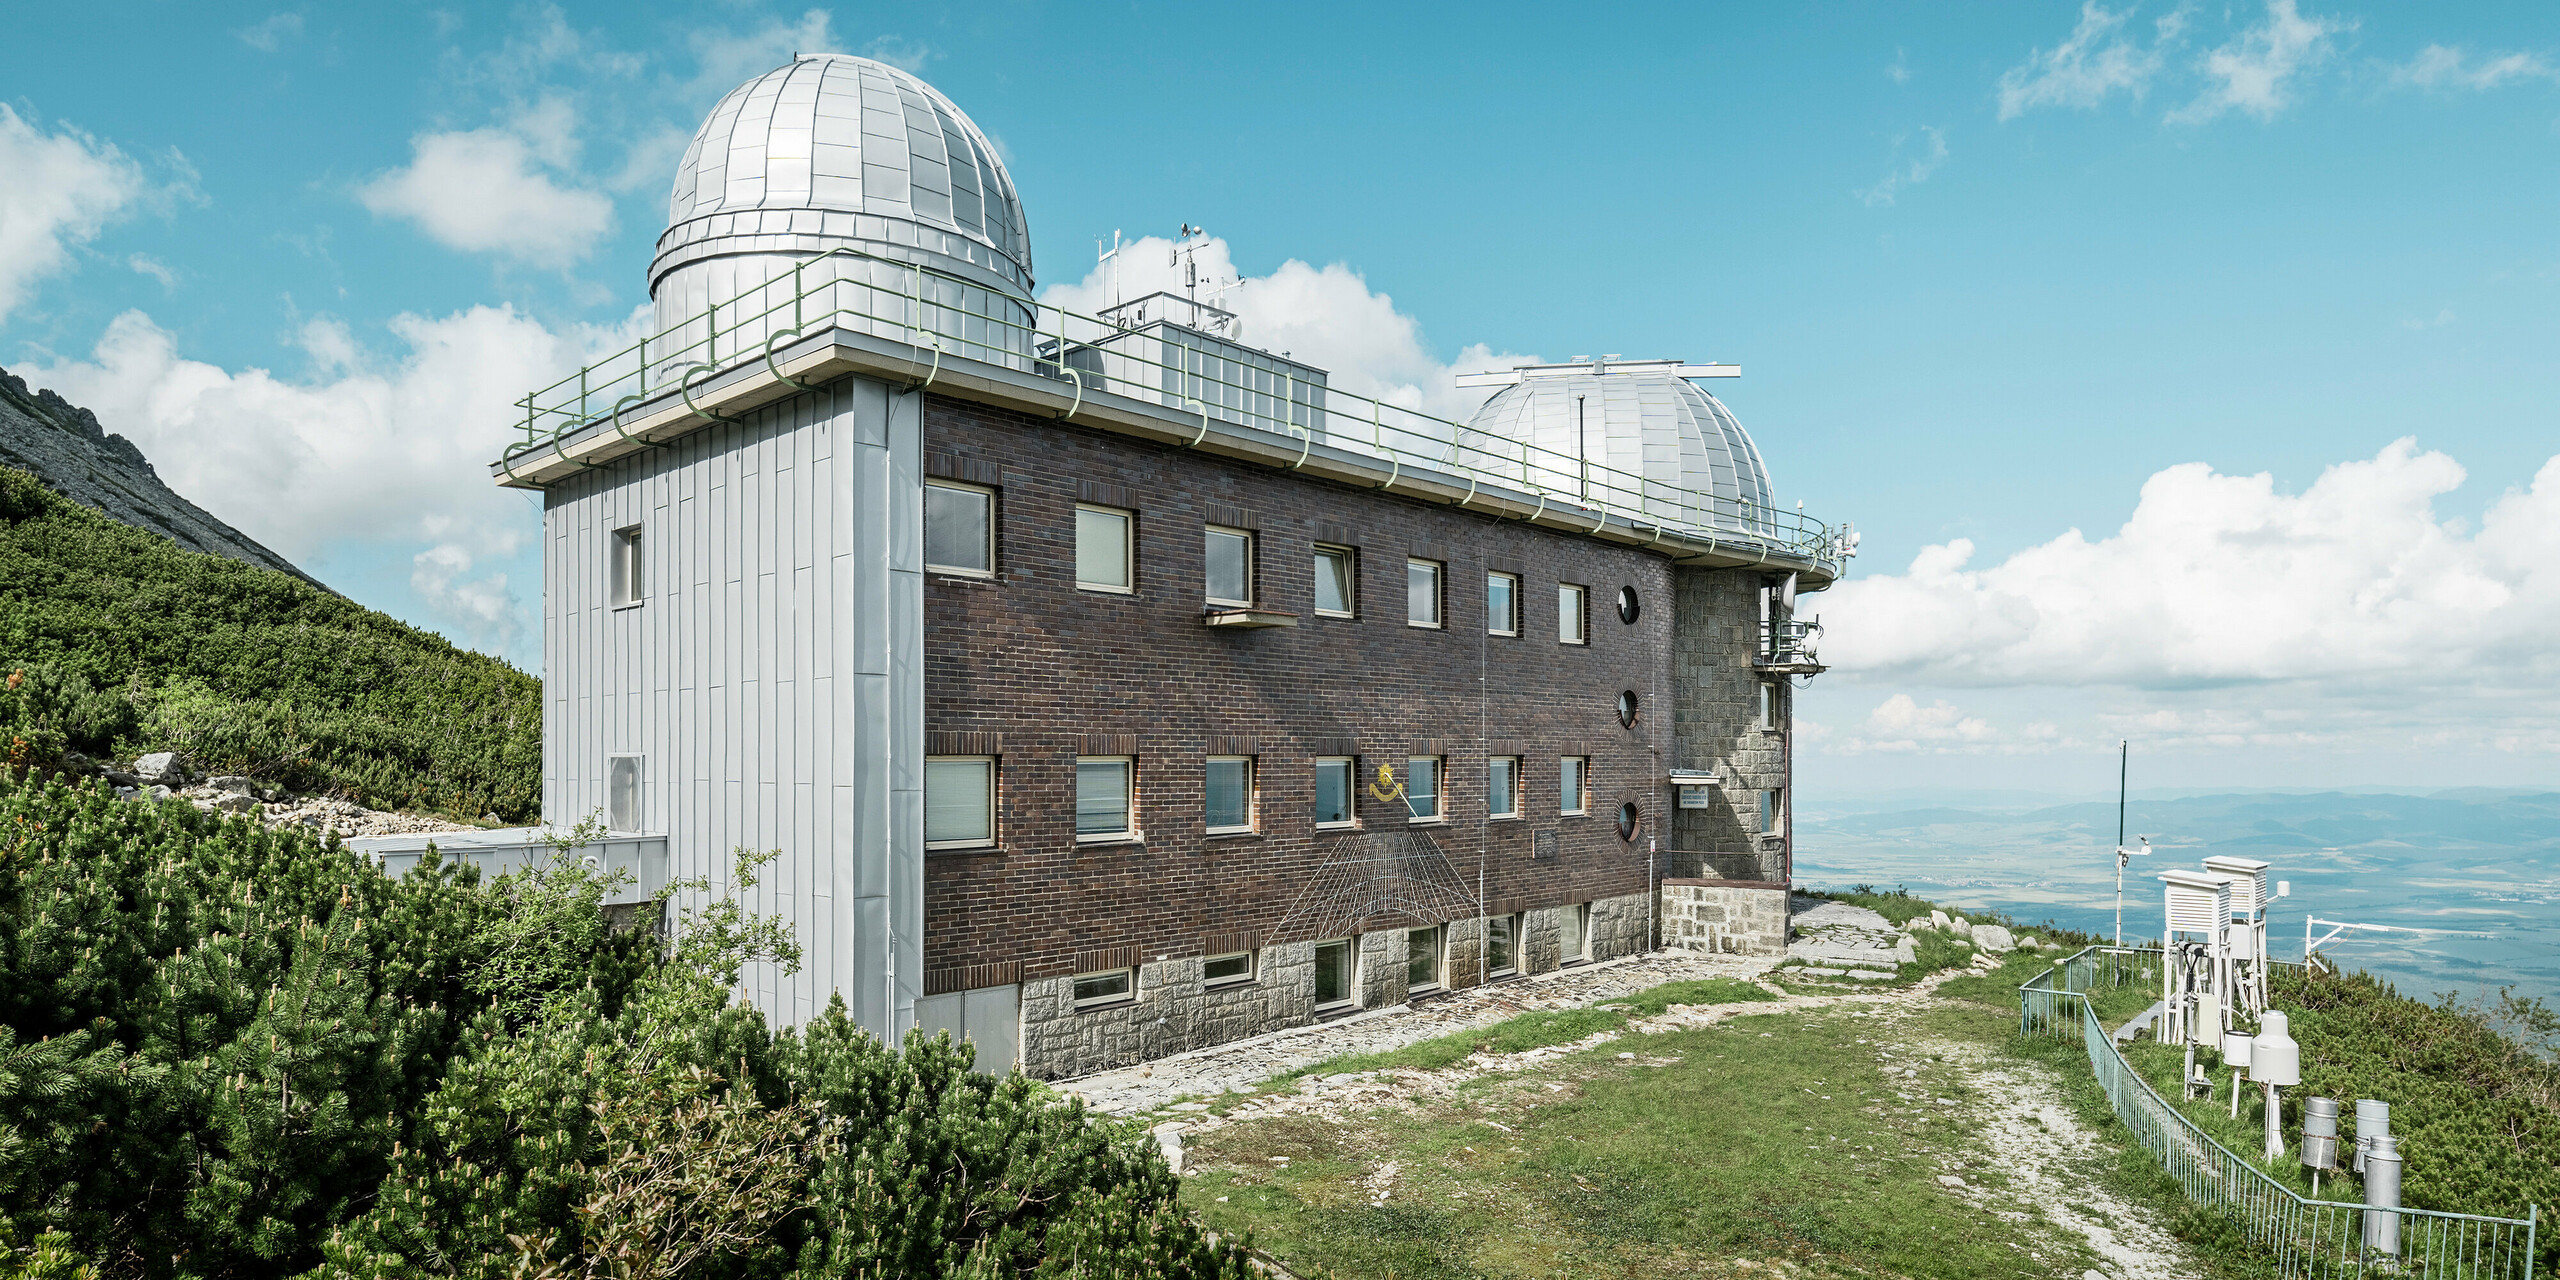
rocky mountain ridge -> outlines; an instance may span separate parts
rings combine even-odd
[[[169,488],[142,452],[124,436],[107,432],[92,411],[73,405],[52,390],[31,390],[25,380],[0,368],[0,464],[27,470],[56,492],[123,523],[168,537],[187,550],[232,558],[320,584],[296,566]]]

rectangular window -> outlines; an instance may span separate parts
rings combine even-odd
[[[1238,952],[1206,957],[1203,963],[1203,985],[1226,985],[1252,981],[1255,975],[1255,952]]]
[[[1077,764],[1076,832],[1079,842],[1134,838],[1134,761],[1127,757],[1078,757]]]
[[[978,577],[993,576],[994,492],[984,488],[931,479],[925,485],[925,563],[928,571]]]
[[[642,792],[643,757],[635,755],[610,756],[608,762],[606,824],[609,831],[627,833],[643,831]]]
[[[1206,763],[1204,787],[1206,831],[1211,834],[1248,832],[1254,829],[1255,812],[1254,761],[1250,756],[1209,757]]]
[[[1761,792],[1761,831],[1766,834],[1783,835],[1784,817],[1784,794],[1782,789],[1769,789]]]
[[[1076,975],[1073,980],[1074,1005],[1078,1010],[1127,1002],[1134,997],[1134,970],[1124,968]]]
[[[1774,730],[1782,727],[1784,712],[1782,685],[1775,682],[1766,682],[1761,685],[1761,728]]]
[[[1315,611],[1320,616],[1348,618],[1356,615],[1356,552],[1346,548],[1319,546],[1314,549]]]
[[[1488,813],[1491,818],[1514,818],[1519,816],[1519,762],[1516,757],[1496,756],[1488,759]]]
[[[1244,607],[1253,604],[1253,535],[1246,531],[1210,527],[1205,530],[1205,596],[1208,603]]]
[[[1560,963],[1570,964],[1588,960],[1589,904],[1576,904],[1564,908],[1560,913]]]
[[[1560,812],[1564,814],[1580,814],[1588,812],[1587,757],[1567,756],[1560,760]]]
[[[1489,635],[1517,636],[1519,632],[1519,579],[1513,574],[1494,572],[1487,574],[1487,623]]]
[[[1436,628],[1442,626],[1442,567],[1438,562],[1419,559],[1408,559],[1408,622],[1410,626]]]
[[[1346,828],[1357,824],[1353,793],[1357,769],[1354,757],[1320,757],[1315,762],[1315,825],[1320,828]]]
[[[1441,759],[1437,757],[1410,757],[1405,788],[1410,817],[1416,821],[1435,820],[1442,816],[1442,800],[1439,784]]]
[[[1076,508],[1076,582],[1079,589],[1125,593],[1132,592],[1134,584],[1133,545],[1133,513],[1124,510],[1081,505]]]
[[[1408,990],[1420,990],[1438,987],[1442,982],[1442,964],[1441,929],[1436,926],[1408,930]]]
[[[1505,915],[1487,919],[1487,968],[1492,975],[1503,975],[1515,972],[1517,967],[1518,915]]]
[[[925,835],[928,848],[954,848],[994,844],[994,789],[996,762],[992,757],[927,757],[925,777]]]
[[[1587,590],[1582,585],[1558,584],[1558,635],[1560,643],[1578,645],[1587,643]]]
[[[612,535],[609,570],[610,603],[616,607],[641,604],[645,598],[642,528],[636,525],[615,531]]]
[[[1314,950],[1315,972],[1315,1005],[1319,1010],[1347,1005],[1354,1000],[1356,992],[1354,980],[1355,942],[1352,938],[1317,943]]]

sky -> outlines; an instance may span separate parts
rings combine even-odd
[[[995,139],[1025,203],[1045,296],[1078,303],[1097,295],[1096,242],[1207,226],[1251,335],[1334,371],[1335,384],[1466,412],[1456,372],[1604,352],[1741,363],[1744,377],[1714,385],[1761,445],[1781,500],[1863,535],[1847,580],[1812,598],[1832,667],[1799,697],[1799,792],[2104,791],[2129,739],[2137,786],[2548,786],[2560,761],[2560,367],[2560,9],[2288,0],[2234,4],[1688,5],[1597,11],[1495,6],[1035,6],[994,1],[965,8],[707,4],[296,7],[150,4],[28,10],[0,52],[0,365],[87,406],[142,447],[172,486],[359,601],[535,669],[539,664],[538,504],[487,483],[515,398],[640,335],[648,261],[682,146],[722,92],[803,50],[865,54],[918,72]]]

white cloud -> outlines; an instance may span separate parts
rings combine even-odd
[[[860,51],[861,56],[882,62],[913,74],[921,74],[936,53],[930,46],[895,35],[882,35],[866,43]]]
[[[2560,79],[2560,72],[2539,54],[2524,52],[2486,55],[2473,62],[2461,48],[2430,44],[2406,64],[2390,69],[2394,84],[2428,90],[2468,89],[2489,90],[2520,81]]]
[[[492,624],[491,601],[506,590],[498,578],[464,581],[475,557],[506,557],[521,549],[536,527],[523,495],[492,486],[485,468],[512,436],[513,400],[601,353],[625,346],[647,322],[645,307],[616,328],[555,331],[508,308],[483,306],[438,317],[399,315],[387,327],[401,350],[390,356],[367,349],[347,327],[326,319],[304,325],[298,343],[312,360],[312,376],[296,381],[257,367],[231,371],[180,355],[174,337],[139,311],[113,320],[88,357],[21,370],[34,384],[53,387],[141,446],[170,486],[276,551],[299,561],[335,542],[451,545],[461,554],[421,563],[420,595],[477,643],[503,644],[524,633],[525,621]]]
[[[1326,369],[1330,386],[1461,422],[1481,405],[1489,391],[1456,387],[1457,373],[1533,362],[1535,357],[1495,353],[1481,344],[1466,347],[1452,364],[1442,364],[1424,343],[1416,319],[1397,310],[1390,295],[1372,291],[1358,272],[1342,262],[1319,268],[1292,258],[1264,277],[1240,277],[1224,239],[1209,238],[1196,256],[1207,302],[1211,281],[1238,281],[1214,301],[1242,318],[1244,342]],[[1106,269],[1099,265],[1078,283],[1051,286],[1041,301],[1086,315],[1156,291],[1183,292],[1182,269],[1171,261],[1173,242],[1150,235],[1123,248],[1117,290]]]
[[[2401,439],[2368,460],[2333,465],[2301,494],[2280,493],[2269,475],[2225,476],[2198,462],[2164,469],[2144,484],[2136,511],[2115,535],[2092,542],[2076,530],[1979,569],[1967,539],[1923,548],[1903,574],[1849,579],[1822,601],[1826,660],[1857,678],[1951,686],[2117,686],[2167,693],[2214,687],[2280,686],[2308,697],[2338,694],[2421,702],[2429,689],[2471,700],[2514,688],[2550,690],[2560,677],[2560,653],[2547,640],[2560,630],[2560,457],[2543,466],[2530,489],[2510,492],[2493,503],[2476,532],[2436,515],[2433,503],[2465,479],[2455,460]]]
[[[2092,0],[2086,0],[2073,32],[2051,50],[2032,49],[2026,62],[2006,71],[1999,80],[1999,119],[2006,121],[2038,107],[2094,108],[2114,93],[2125,92],[2138,101],[2164,63],[2164,50],[2184,29],[2184,9],[2173,12],[2154,23],[2155,44],[2146,49],[2127,36],[2124,28],[2134,10],[2110,11]]]
[[[697,93],[720,96],[747,80],[781,65],[796,53],[839,52],[832,30],[832,16],[826,9],[810,8],[792,22],[769,21],[744,32],[715,27],[696,31],[689,38],[698,68],[693,87]],[[703,103],[706,114],[710,103]]]
[[[563,98],[545,98],[503,126],[464,131],[421,134],[414,139],[412,164],[380,175],[357,190],[360,201],[377,215],[409,219],[440,244],[465,252],[486,253],[535,266],[564,268],[587,257],[614,224],[611,198],[580,185],[573,171],[578,149],[573,110]]]
[[[137,273],[153,278],[163,285],[164,290],[174,290],[177,278],[175,272],[165,264],[148,254],[134,253],[128,257],[128,266]]]
[[[1925,182],[1948,157],[1949,151],[1942,132],[1935,127],[1923,126],[1919,129],[1926,141],[1909,160],[1900,160],[1908,136],[1894,138],[1893,150],[1898,162],[1877,184],[1854,194],[1869,207],[1893,205],[1901,187]]]
[[[235,32],[239,39],[251,48],[270,53],[277,51],[286,41],[301,34],[304,27],[304,17],[299,13],[289,11],[276,13],[257,23]]]
[[[1924,704],[1908,693],[1894,693],[1875,706],[1854,733],[1837,737],[1826,728],[1808,741],[1817,742],[1828,755],[1896,754],[2014,754],[2077,747],[2050,721],[2036,721],[2014,730],[1998,729],[1990,720],[1940,698]]]
[[[28,300],[36,282],[69,268],[76,248],[94,239],[109,223],[149,196],[152,187],[141,166],[110,144],[69,126],[47,133],[0,102],[0,208],[0,321]]]
[[[1886,76],[1896,84],[1906,84],[1911,76],[1905,48],[1897,47],[1894,59],[1885,69]]]
[[[2331,37],[2355,28],[2353,20],[2307,17],[2298,12],[2296,0],[2268,0],[2265,20],[2207,54],[2202,67],[2212,84],[2194,100],[2166,117],[2172,123],[2199,123],[2236,109],[2263,119],[2270,119],[2290,103],[2290,83],[2298,73],[2324,61],[2332,52]]]
[[[475,564],[469,549],[457,543],[440,543],[416,554],[412,561],[411,588],[437,615],[455,623],[481,648],[502,652],[517,648],[527,630],[519,603],[509,590],[507,574],[491,572],[476,580],[464,580]]]

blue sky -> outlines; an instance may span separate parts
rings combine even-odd
[[[1324,332],[1346,378],[1441,388],[1451,368],[1500,353],[1665,355],[1741,362],[1746,377],[1717,387],[1761,443],[1783,499],[1866,532],[1854,582],[1820,600],[1839,669],[1804,695],[1806,785],[2084,788],[2123,735],[2158,761],[2160,784],[2542,783],[2560,758],[2552,631],[2559,623],[2560,475],[2529,489],[2560,445],[2550,411],[2560,339],[2560,11],[2531,6],[2259,3],[2235,4],[1403,9],[685,6],[140,6],[112,22],[57,6],[17,15],[1,64],[0,315],[0,363],[86,403],[144,447],[176,487],[366,603],[534,665],[539,585],[529,501],[484,486],[506,401],[629,330],[681,144],[721,92],[803,48],[871,54],[918,70],[997,138],[1025,200],[1043,286],[1072,287],[1092,269],[1095,238],[1207,225],[1242,275],[1339,266],[1282,321]]]

